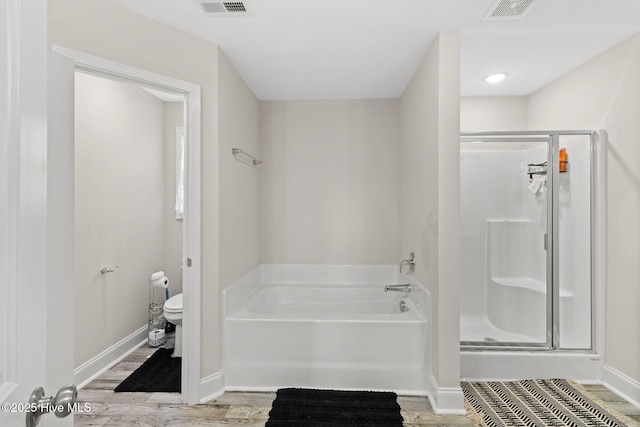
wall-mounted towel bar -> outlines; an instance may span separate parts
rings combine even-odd
[[[533,178],[533,175],[547,175],[548,167],[547,161],[543,163],[533,164],[527,164],[527,172],[526,172],[529,176],[530,182]],[[562,160],[559,161],[559,173],[565,173],[568,171],[567,167],[568,161],[564,160],[564,156]]]
[[[235,156],[242,154],[248,157],[251,161],[254,166],[259,165],[263,162],[262,161],[247,153],[243,150],[239,148],[232,148],[232,154]]]
[[[533,164],[528,164],[527,167],[527,173],[529,176],[530,182],[533,178],[533,175],[546,175],[547,173],[547,162],[543,162],[545,163]]]

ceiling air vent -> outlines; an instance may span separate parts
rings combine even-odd
[[[534,0],[498,0],[492,7],[484,19],[490,20],[506,18],[521,18],[529,8],[533,4]]]
[[[223,2],[197,1],[206,16],[215,17],[249,16],[254,14],[247,1]]]

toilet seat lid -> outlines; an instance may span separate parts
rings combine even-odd
[[[166,311],[175,312],[179,312],[183,310],[183,294],[181,293],[170,298],[165,302],[164,306],[164,310]]]

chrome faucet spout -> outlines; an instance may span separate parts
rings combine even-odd
[[[394,291],[408,293],[412,290],[410,284],[398,284],[396,285],[386,285],[384,289],[385,292]]]

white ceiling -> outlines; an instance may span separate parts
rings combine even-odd
[[[461,31],[461,93],[466,96],[527,95],[640,30],[640,0],[535,0],[523,17],[518,19],[486,20],[485,16],[497,4],[496,0],[248,0],[255,16],[237,17],[206,17],[196,0],[110,0],[121,6],[219,45],[223,51],[260,100],[295,99],[395,98],[400,96],[439,31]],[[482,80],[487,75],[498,71],[509,73],[509,78],[499,85],[489,85]]]

